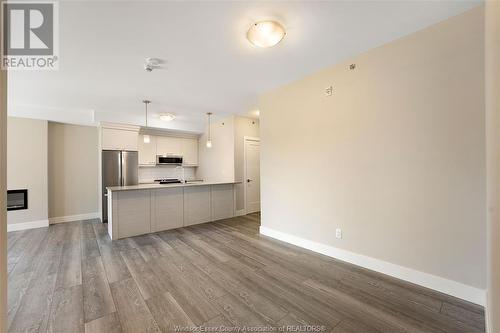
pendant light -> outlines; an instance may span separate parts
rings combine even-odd
[[[208,123],[208,136],[206,144],[207,149],[212,147],[211,132],[211,117],[212,113],[210,112],[207,113]]]
[[[148,100],[143,100],[143,102],[145,105],[145,126],[147,129],[148,125],[148,104],[149,104],[152,102]],[[143,142],[146,143],[150,143],[150,136],[148,135],[144,135],[143,138]]]

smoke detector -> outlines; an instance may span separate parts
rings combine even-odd
[[[162,60],[158,58],[153,58],[149,57],[145,59],[144,68],[147,72],[151,72],[154,70],[152,69],[157,69],[162,67],[163,62]]]

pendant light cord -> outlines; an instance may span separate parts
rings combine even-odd
[[[212,113],[210,112],[207,113],[208,117],[208,140],[211,141],[211,117]]]
[[[144,127],[148,127],[148,104],[152,102],[148,100],[143,100],[143,102],[145,105],[145,124],[146,126]]]

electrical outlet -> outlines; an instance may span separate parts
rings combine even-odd
[[[342,239],[342,229],[338,228],[336,229],[336,233],[335,235],[337,239]]]
[[[332,96],[333,92],[333,86],[330,86],[326,88],[325,91],[325,96]]]

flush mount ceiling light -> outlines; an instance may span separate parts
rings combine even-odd
[[[147,129],[148,125],[148,104],[149,104],[152,102],[148,100],[143,100],[143,102],[145,105],[145,126]],[[148,135],[144,135],[143,138],[143,142],[146,143],[150,143],[150,136]]]
[[[256,46],[265,48],[273,46],[277,44],[282,40],[286,33],[284,27],[279,23],[275,21],[261,21],[252,25],[249,29],[247,33],[247,38],[250,42]]]
[[[160,120],[167,122],[174,120],[177,117],[174,114],[170,113],[161,113],[159,116]]]

